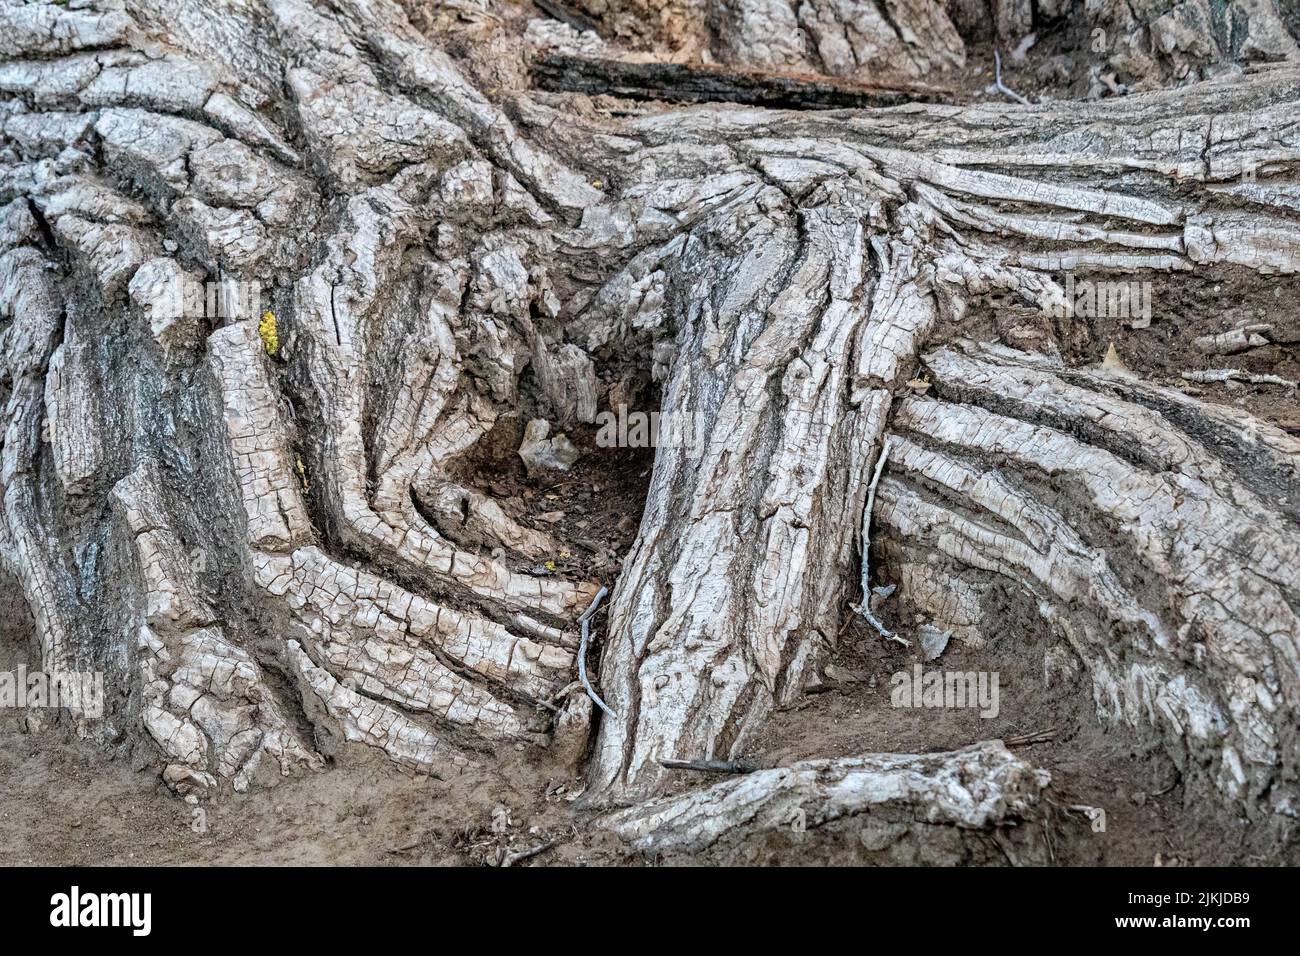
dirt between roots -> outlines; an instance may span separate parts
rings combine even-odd
[[[244,795],[225,791],[192,806],[170,794],[152,767],[134,771],[57,727],[23,733],[21,711],[0,713],[0,861],[7,865],[239,864],[496,865],[504,853],[547,845],[547,849],[516,864],[523,866],[590,865],[832,864],[866,862],[859,817],[801,834],[780,832],[714,848],[698,856],[645,860],[593,825],[593,815],[571,802],[582,781],[554,767],[542,749],[505,750],[498,765],[445,780],[407,777],[376,752],[354,744],[324,773],[286,779],[273,788]],[[1000,714],[982,719],[976,710],[892,708],[889,675],[912,667],[914,653],[854,625],[847,630],[830,672],[840,678],[773,718],[750,756],[769,764],[874,751],[920,752],[950,749],[981,740],[1052,730],[1050,741],[1013,749],[1053,775],[1040,821],[1057,865],[1186,865],[1300,862],[1293,848],[1283,859],[1251,854],[1251,827],[1242,821],[1184,806],[1182,786],[1167,759],[1138,745],[1127,732],[1101,730],[1080,688],[1043,689],[1041,654],[1011,633],[979,650],[953,646],[928,669],[999,671]],[[908,863],[1006,863],[1002,854],[972,856],[959,850],[922,853]],[[1098,806],[1106,810],[1106,833],[1097,833],[1070,805]],[[680,788],[716,781],[716,776],[682,771]]]

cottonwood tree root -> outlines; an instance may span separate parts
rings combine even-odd
[[[681,315],[663,401],[708,438],[698,449],[660,449],[642,528],[614,595],[601,685],[619,720],[603,720],[591,780],[612,795],[651,795],[665,778],[660,759],[736,758],[772,708],[795,698],[834,642],[852,593],[867,486],[891,418],[916,404],[896,402],[918,370],[924,339],[965,316],[978,299],[998,291],[1035,310],[1060,302],[1062,273],[1079,269],[1122,277],[1228,269],[1290,275],[1298,268],[1295,224],[1260,193],[1248,211],[1216,211],[1220,195],[1245,195],[1253,187],[1237,178],[1255,135],[1277,143],[1293,135],[1252,108],[1239,113],[1228,102],[1254,84],[1224,83],[1167,96],[1182,103],[1182,120],[1205,135],[1193,152],[1157,155],[1132,137],[1138,127],[1169,143],[1152,112],[1160,97],[1093,112],[1085,128],[1059,108],[966,111],[963,127],[913,125],[929,108],[910,108],[906,152],[893,146],[873,114],[841,121],[818,115],[776,127],[766,115],[732,114],[730,129],[674,121],[677,136],[749,157],[767,178],[735,182],[754,194],[694,228],[690,240],[610,284],[615,290],[636,285],[644,303],[629,324],[653,328],[669,310]],[[1274,661],[1274,669],[1250,673],[1263,682],[1264,737],[1288,737],[1295,710],[1294,590],[1283,582],[1269,617],[1247,609],[1259,591],[1250,573],[1215,591],[1222,615],[1192,599],[1205,582],[1173,573],[1161,584],[1171,597],[1110,636],[1120,657],[1203,627],[1205,654],[1234,654],[1240,640]],[[1141,511],[1116,495],[1092,506],[1117,525],[1145,521],[1171,539],[1186,522],[1211,542],[1221,526],[1208,512]],[[1244,808],[1269,790],[1265,780],[1290,780],[1293,744],[1281,744],[1259,769],[1258,784],[1243,788],[1219,774],[1214,790]],[[1262,508],[1276,557],[1292,553],[1296,536],[1293,485],[1283,484]],[[1277,431],[1243,419],[1207,457],[1249,458],[1257,445],[1247,437]],[[1049,488],[1020,494],[1048,510],[1072,508]],[[1116,170],[1124,190],[1081,184],[1102,169]],[[1227,415],[1180,395],[1185,418]],[[1289,70],[1257,77],[1264,86],[1282,79],[1295,96]],[[1260,812],[1286,811],[1290,799],[1268,797]],[[1271,451],[1291,462],[1291,445],[1274,437]],[[958,422],[964,409],[944,406],[937,417]],[[1144,434],[1167,441],[1163,424],[1151,423]],[[983,436],[974,428],[952,441],[976,443]],[[1054,152],[1058,136],[1071,141],[1069,156]],[[1201,112],[1214,100],[1226,111],[1212,117]],[[952,139],[927,146],[938,127]],[[745,248],[743,267],[724,250]],[[1007,536],[990,547],[1014,548],[1018,540]],[[646,131],[660,127],[654,117],[636,124]],[[1239,620],[1251,629],[1228,639]],[[832,127],[846,138],[827,142]],[[1213,132],[1232,128],[1230,142]]]
[[[3,279],[9,414],[6,460],[6,557],[36,612],[45,668],[108,671],[110,717],[82,728],[110,740],[140,724],[168,764],[166,777],[178,790],[210,787],[321,767],[332,737],[367,743],[416,773],[452,772],[472,762],[465,749],[547,741],[553,721],[584,739],[585,700],[550,702],[573,679],[575,639],[565,627],[597,590],[594,584],[530,576],[514,568],[553,543],[470,490],[454,498],[475,516],[472,550],[434,531],[417,503],[440,515],[449,487],[442,464],[481,438],[517,391],[518,370],[543,343],[528,317],[533,293],[546,289],[545,270],[528,273],[526,232],[553,221],[514,176],[484,159],[460,127],[382,85],[333,21],[288,1],[233,16],[233,60],[255,25],[277,36],[275,54],[238,79],[205,46],[215,34],[131,19],[120,9],[72,10],[57,4],[4,8],[14,44],[0,82],[7,95]],[[425,46],[412,62],[426,84],[450,81],[451,109],[526,179],[541,175],[569,209],[599,194],[516,137],[498,112],[469,89],[443,55]],[[471,277],[468,259],[410,252],[437,228],[448,242],[459,203],[468,219],[501,220]],[[195,314],[183,290],[210,277],[263,287],[251,315]],[[413,42],[414,32],[385,33],[379,13],[361,3],[353,25],[396,44]],[[288,115],[271,110],[265,84],[294,97]],[[149,46],[162,29],[180,29],[173,53]],[[117,505],[118,523],[99,512],[105,498]],[[549,376],[556,396],[573,381]]]
[[[933,342],[996,292],[1034,309],[1061,304],[1065,271],[1100,277],[1293,276],[1300,268],[1295,183],[1300,72],[1290,66],[1092,106],[908,107],[810,114],[723,106],[611,115],[508,84],[489,96],[391,0],[271,1],[228,9],[171,0],[73,9],[57,3],[0,7],[8,60],[0,65],[0,279],[6,420],[0,553],[33,609],[46,669],[103,670],[111,694],[107,719],[79,721],[83,732],[148,750],[179,787],[238,786],[320,766],[341,740],[377,747],[413,773],[452,773],[506,746],[554,746],[575,763],[585,754],[592,705],[575,687],[576,619],[604,582],[530,573],[563,540],[511,513],[463,466],[508,417],[538,410],[580,428],[614,384],[653,377],[665,408],[700,441],[658,450],[640,531],[612,595],[597,684],[617,717],[601,719],[588,770],[592,803],[623,803],[662,792],[665,759],[738,758],[774,707],[798,697],[833,647],[870,544],[909,600],[973,640],[997,624],[979,597],[991,576],[1021,588],[1091,678],[1104,719],[1156,727],[1202,793],[1251,816],[1294,818],[1297,687],[1295,442],[1260,421],[1162,389],[1057,363],[1072,323],[1056,322],[1036,357]],[[261,286],[253,314],[196,315],[174,301],[187,280]],[[885,438],[896,444],[867,522],[866,489]],[[934,392],[910,398],[907,382],[928,369]]]
[[[786,767],[757,771],[676,796],[658,798],[605,816],[599,824],[646,854],[699,853],[718,845],[783,830],[797,836],[841,820],[855,825],[863,849],[902,861],[941,851],[948,856],[934,862],[958,862],[972,852],[963,843],[983,844],[997,831],[1020,826],[1031,817],[1051,776],[1010,753],[998,740],[946,753],[923,754],[871,754],[848,758],[799,761]],[[1015,862],[1032,861],[1020,855]]]
[[[1300,441],[1231,407],[1208,405],[1121,372],[1066,369],[1052,359],[965,342],[924,355],[934,392],[900,401],[891,422],[891,453],[875,509],[884,560],[901,581],[904,595],[959,639],[980,644],[996,625],[982,610],[997,582],[1013,582],[1062,644],[1048,654],[1084,669],[1101,720],[1149,730],[1163,741],[1185,779],[1209,786],[1259,816],[1292,816],[1296,809],[1287,784],[1297,774],[1297,638],[1300,628]]]

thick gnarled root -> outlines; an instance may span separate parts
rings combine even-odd
[[[757,251],[736,261],[719,259],[703,279],[691,265],[675,278],[692,301],[704,301],[715,288],[727,288],[725,311],[678,336],[676,361],[663,402],[684,420],[702,423],[699,445],[665,449],[658,456],[641,531],[614,594],[601,681],[618,719],[603,721],[591,777],[599,793],[615,799],[651,794],[664,778],[661,759],[734,756],[776,705],[796,698],[834,640],[854,568],[857,527],[845,515],[861,515],[876,447],[884,431],[892,392],[910,354],[935,321],[934,299],[925,293],[930,273],[908,244],[873,237],[851,204],[866,199],[855,191],[826,190],[827,204],[801,211],[798,231],[782,199],[771,196],[772,211],[741,221]],[[721,216],[700,230],[702,241],[732,242],[736,220]],[[706,358],[728,353],[731,336],[750,344],[723,363]],[[748,329],[760,314],[766,325]]]
[[[323,759],[304,745],[284,716],[259,664],[250,654],[232,642],[201,593],[192,566],[192,558],[173,531],[163,503],[163,486],[157,465],[148,461],[114,487],[113,495],[133,541],[145,600],[136,648],[143,690],[142,723],[170,762],[164,778],[178,790],[199,789],[214,786],[218,778],[231,780],[236,791],[247,790],[265,756],[274,759],[279,775],[289,775],[296,767],[323,770]]]
[[[274,400],[265,356],[251,323],[239,323],[216,332],[208,342],[225,404],[225,421],[247,521],[252,581],[285,619],[292,639],[288,662],[302,686],[323,704],[310,711],[341,726],[344,739],[381,748],[401,766],[419,772],[461,769],[468,761],[434,731],[428,718],[485,741],[524,741],[546,745],[546,719],[536,711],[573,679],[574,653],[561,642],[536,640],[488,617],[450,607],[326,553],[317,544],[304,498],[305,478],[291,469],[288,433]]]
[[[885,559],[901,578],[904,596],[962,639],[979,641],[999,626],[984,614],[985,598],[995,583],[1013,581],[1053,632],[1070,645],[1087,672],[1099,714],[1107,722],[1156,730],[1185,776],[1250,812],[1297,812],[1281,782],[1295,776],[1300,682],[1300,442],[1236,409],[1215,406],[1108,371],[1068,371],[1043,358],[994,347],[944,347],[924,356],[935,386],[933,396],[902,400],[893,419],[892,453],[875,507]]]
[[[309,714],[321,709],[341,729],[344,739],[380,749],[401,767],[419,773],[459,770],[469,766],[468,758],[443,745],[431,729],[413,721],[401,712],[338,682],[327,670],[314,664],[298,643],[291,640],[287,643],[288,656],[304,688],[304,702]],[[320,706],[311,705],[314,699]]]

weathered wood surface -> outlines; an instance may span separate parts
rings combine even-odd
[[[909,598],[974,641],[987,626],[980,591],[995,579],[1019,586],[1090,673],[1100,716],[1157,733],[1203,790],[1251,815],[1293,815],[1300,695],[1300,491],[1296,439],[1244,414],[1106,372],[1070,369],[1054,357],[931,341],[993,292],[1034,308],[1060,301],[1063,272],[1122,277],[1293,276],[1300,268],[1295,174],[1300,155],[1300,70],[1289,64],[1108,102],[791,112],[727,105],[600,114],[524,88],[483,88],[392,0],[272,1],[217,8],[192,0],[3,6],[0,301],[5,427],[0,554],[34,612],[46,667],[104,670],[111,689],[110,717],[82,728],[107,740],[134,734],[188,788],[318,767],[331,738],[363,741],[415,771],[451,770],[503,743],[546,745],[559,722],[575,760],[583,753],[589,708],[552,701],[576,678],[574,621],[603,583],[614,587],[597,682],[617,717],[600,720],[589,767],[592,800],[626,802],[661,790],[665,759],[736,758],[776,705],[795,699],[828,653],[857,593],[867,486],[884,440],[895,442],[874,506],[872,543]],[[576,421],[589,415],[598,371],[636,367],[658,378],[664,407],[696,425],[702,446],[659,450],[637,539],[616,584],[529,573],[558,532],[523,526],[452,468],[529,400]],[[253,313],[198,316],[168,298],[186,282],[251,283],[260,293]],[[469,548],[431,524],[460,513],[486,548]],[[907,383],[926,370],[933,392],[909,397]]]

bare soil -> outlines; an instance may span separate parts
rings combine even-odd
[[[161,784],[156,766],[134,769],[57,725],[31,731],[23,711],[0,712],[0,861],[10,865],[500,865],[508,853],[547,847],[516,866],[781,864],[802,865],[857,863],[866,860],[853,819],[819,831],[780,833],[691,857],[645,860],[593,825],[594,813],[581,807],[582,779],[555,767],[544,750],[504,751],[496,768],[472,770],[450,779],[408,776],[365,746],[352,745],[324,772],[285,780],[272,788],[241,795],[226,790],[191,806]],[[1153,866],[1298,863],[1295,846],[1280,857],[1259,852],[1251,825],[1185,804],[1178,774],[1164,754],[1124,732],[1100,728],[1083,689],[1068,682],[1045,688],[1041,649],[1033,638],[1013,632],[979,650],[954,644],[927,669],[998,671],[1000,682],[1000,713],[987,719],[973,709],[912,709],[892,707],[890,676],[919,662],[918,655],[854,623],[845,631],[828,680],[816,692],[776,715],[748,757],[766,766],[874,751],[926,752],[1044,732],[1049,739],[1014,749],[1053,775],[1046,802],[1029,826],[1043,828],[1055,864]],[[1096,832],[1075,804],[1105,809],[1106,831]],[[680,788],[714,782],[714,775],[681,771]],[[961,859],[921,856],[917,863],[956,863]]]

